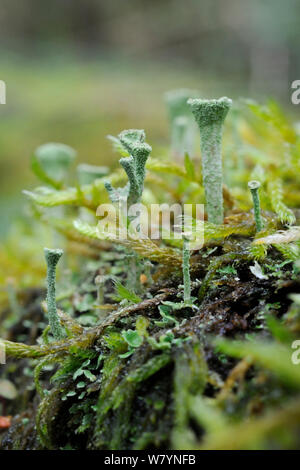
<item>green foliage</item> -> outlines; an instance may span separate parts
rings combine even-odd
[[[124,332],[123,330],[122,335],[129,347],[128,351],[125,353],[120,355],[121,358],[126,358],[133,354],[136,348],[138,348],[142,345],[143,341],[143,337],[139,335],[139,333],[134,330],[130,329],[125,331]]]
[[[52,229],[65,239],[66,267],[59,281],[60,290],[56,296],[56,266],[62,251],[47,250],[48,278],[47,304],[42,304],[50,325],[24,317],[42,301],[43,293],[27,293],[20,280],[30,271],[32,251],[21,262],[18,238],[0,249],[0,277],[6,287],[0,294],[3,319],[1,346],[9,357],[23,359],[41,399],[35,416],[38,438],[43,448],[56,449],[60,439],[65,440],[62,447],[87,445],[90,449],[197,448],[284,448],[299,440],[294,430],[300,423],[299,401],[300,377],[291,359],[291,344],[300,334],[299,300],[296,293],[290,300],[285,294],[299,287],[300,236],[298,223],[300,202],[298,173],[299,137],[277,106],[271,103],[265,107],[251,102],[247,109],[237,106],[228,118],[228,130],[224,136],[224,163],[226,187],[223,183],[221,160],[221,140],[223,123],[231,105],[231,100],[187,100],[191,91],[177,95],[169,104],[172,130],[173,156],[163,149],[157,158],[149,157],[151,149],[142,130],[127,130],[110,139],[121,156],[120,168],[108,174],[106,168],[82,164],[77,167],[77,179],[68,188],[66,170],[74,158],[63,147],[47,146],[37,152],[32,162],[35,173],[46,186],[28,192],[32,217],[43,223],[51,245]],[[97,222],[96,208],[109,198],[115,203],[131,204],[142,201],[149,209],[151,203],[203,204],[207,198],[204,217],[196,219],[193,209],[180,226],[175,218],[168,239],[160,223],[161,238],[154,241],[131,227],[127,230],[128,220],[116,220],[118,238],[109,223],[106,231]],[[191,108],[199,125],[202,143],[202,171],[197,169],[194,157],[194,134]],[[254,179],[260,182],[260,200],[254,199],[254,214],[247,182]],[[41,243],[42,239],[27,222],[28,235]],[[15,280],[5,281],[11,268]],[[14,331],[19,331],[19,320],[23,335],[15,336]],[[215,167],[217,179],[211,178]],[[181,240],[174,237],[181,230]],[[281,435],[283,428],[289,437]]]
[[[168,266],[179,267],[181,264],[181,258],[178,254],[177,251],[171,248],[161,247],[157,246],[150,238],[137,238],[137,233],[133,234],[136,235],[132,238],[128,232],[128,239],[116,239],[115,235],[107,233],[99,232],[96,227],[93,227],[87,223],[78,220],[74,222],[74,228],[82,235],[97,240],[107,240],[127,247],[133,250],[141,256],[149,259],[155,262],[158,262]]]
[[[233,341],[221,339],[217,339],[215,343],[219,351],[228,355],[238,358],[249,357],[253,359],[256,363],[269,370],[279,377],[283,382],[294,387],[299,387],[300,383],[300,373],[291,360],[291,354],[290,345],[279,344],[274,342],[269,343],[260,341]]]
[[[291,210],[283,202],[283,190],[282,183],[280,179],[275,179],[268,182],[268,186],[267,187],[270,200],[272,208],[278,216],[280,220],[283,224],[290,224],[288,225],[294,224],[296,220],[295,216]]]
[[[176,318],[175,318],[171,315],[172,309],[173,308],[169,305],[160,305],[159,308],[159,312],[162,318],[162,321],[155,321],[156,325],[161,326],[167,326],[175,324],[177,327],[179,324],[179,323]]]
[[[269,103],[265,105],[261,105],[253,100],[247,100],[246,102],[250,109],[260,118],[267,123],[273,126],[280,134],[284,141],[291,143],[295,143],[297,138],[295,130],[290,124],[287,119],[282,112],[277,104],[273,101],[269,101]]]
[[[122,285],[120,281],[116,280],[115,281],[115,286],[118,294],[121,300],[124,299],[125,299],[131,302],[132,303],[137,303],[141,302],[142,299],[139,297],[133,292],[132,292],[124,286]]]
[[[85,164],[81,164],[77,166],[77,170],[78,180],[80,185],[85,185],[93,183],[96,179],[102,178],[108,175],[109,171],[109,167],[91,165]]]
[[[60,188],[63,182],[63,180],[66,176],[70,166],[76,156],[76,151],[67,145],[59,143],[47,143],[37,148],[32,158],[32,169],[40,180],[56,188]]]

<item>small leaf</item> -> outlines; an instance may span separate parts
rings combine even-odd
[[[87,378],[92,382],[94,382],[96,380],[96,376],[93,374],[88,370],[84,370],[83,372],[86,377]]]
[[[128,300],[133,303],[139,303],[143,300],[139,297],[133,292],[128,289],[119,282],[121,281],[116,280],[115,282],[115,286],[118,293],[121,298],[124,299]]]
[[[230,274],[237,275],[237,271],[236,270],[233,266],[229,265],[218,269],[217,272],[221,273],[222,274]]]
[[[86,383],[81,381],[81,383],[80,381],[77,385],[77,388],[84,388],[86,385]]]
[[[85,361],[84,362],[81,367],[82,368],[84,368],[90,365],[90,359],[88,359]]]
[[[47,184],[55,188],[56,189],[60,189],[62,185],[61,182],[56,181],[52,178],[45,172],[40,164],[40,163],[35,155],[33,155],[31,161],[31,168],[33,172],[42,182]]]
[[[147,329],[149,325],[150,322],[148,318],[141,316],[139,316],[136,321],[136,330],[140,337],[142,337],[146,335],[147,333]]]
[[[170,312],[172,311],[172,307],[171,307],[167,305],[160,305],[159,308],[160,315],[162,316],[163,320],[164,321],[160,323],[166,324],[164,325],[172,324],[174,323],[177,327],[179,324],[179,323],[175,318],[171,316]],[[158,324],[160,322],[155,322]]]
[[[130,349],[125,353],[119,355],[119,357],[123,359],[126,358],[130,357],[134,352],[134,348]]]
[[[81,375],[83,375],[84,371],[80,368],[73,374],[73,379],[75,380]]]
[[[59,143],[47,143],[37,148],[34,153],[36,161],[39,163],[40,167],[48,177],[58,183],[64,178],[71,164],[76,156],[76,151],[72,148],[67,145]]]
[[[137,348],[143,343],[143,338],[139,335],[137,331],[129,329],[129,330],[121,332],[123,337],[130,347]]]

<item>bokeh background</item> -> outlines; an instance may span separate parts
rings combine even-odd
[[[0,232],[2,236],[8,231],[11,223],[22,209],[21,189],[32,187],[36,182],[30,171],[30,157],[34,149],[41,144],[50,141],[62,142],[76,148],[79,162],[115,165],[118,160],[106,138],[106,134],[116,134],[124,128],[139,127],[146,129],[148,141],[155,147],[167,143],[168,133],[166,113],[162,96],[166,90],[178,87],[196,88],[206,97],[225,95],[235,98],[241,96],[263,99],[273,97],[292,114],[298,111],[290,102],[290,85],[293,80],[300,79],[300,28],[300,0],[118,0],[52,0],[48,2],[37,0],[1,0],[0,19],[0,79],[5,81],[7,86],[7,105],[0,105]]]

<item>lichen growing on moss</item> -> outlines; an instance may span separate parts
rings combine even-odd
[[[235,153],[231,144],[225,155],[232,160],[229,188],[223,187],[220,172],[217,179],[217,205],[203,207],[209,218],[195,219],[191,211],[188,226],[194,230],[190,240],[176,238],[176,219],[169,238],[154,240],[141,237],[139,232],[121,240],[97,229],[96,207],[108,198],[104,183],[109,178],[112,200],[161,202],[204,203],[213,187],[207,193],[204,164],[202,176],[191,157],[180,164],[165,158],[152,158],[142,130],[123,131],[113,142],[121,155],[122,169],[69,188],[65,181],[52,185],[45,178],[46,187],[28,193],[37,220],[65,235],[70,273],[63,271],[55,292],[55,266],[62,253],[51,250],[46,253],[51,270],[47,306],[44,288],[23,288],[21,282],[31,267],[18,251],[16,243],[4,253],[0,250],[0,273],[14,269],[15,278],[13,300],[1,297],[1,343],[5,348],[8,363],[2,368],[5,379],[13,381],[20,395],[15,399],[4,403],[6,413],[13,416],[11,426],[1,434],[1,449],[240,449],[299,448],[300,410],[300,373],[291,361],[292,347],[300,332],[300,302],[298,293],[300,285],[300,187],[295,154],[299,141],[292,124],[282,118],[274,105],[266,108],[252,102],[236,114],[239,150]],[[203,141],[207,137],[201,159],[216,157],[219,172],[222,125],[231,103],[228,99],[192,101]],[[259,213],[263,219],[263,229],[257,232],[250,191],[246,183],[255,178],[261,180]],[[132,275],[131,260],[135,258],[137,293],[128,284]],[[54,217],[51,207],[69,205],[62,218]],[[36,269],[35,285],[43,286],[42,271]],[[82,208],[89,210],[90,221],[80,221]],[[237,166],[241,155],[247,155],[247,165]],[[128,259],[128,250],[134,250],[138,257]],[[186,226],[182,236],[190,234]],[[225,137],[231,143],[230,131]],[[249,114],[249,107],[257,116]]]

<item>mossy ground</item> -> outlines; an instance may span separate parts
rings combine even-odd
[[[2,263],[0,275],[6,286],[6,294],[1,292],[1,334],[7,351],[7,364],[1,367],[1,376],[15,384],[18,394],[15,400],[2,400],[2,414],[13,416],[11,426],[0,433],[2,449],[210,449],[299,448],[300,408],[300,367],[292,363],[293,341],[298,339],[300,327],[299,289],[300,285],[299,188],[300,135],[273,102],[264,108],[250,101],[246,113],[237,110],[225,131],[224,168],[226,185],[223,189],[225,217],[223,225],[196,221],[196,234],[204,227],[204,247],[192,252],[190,263],[193,305],[183,304],[181,242],[173,239],[157,243],[139,238],[120,242],[98,233],[93,222],[78,220],[83,215],[91,220],[100,202],[107,202],[104,180],[100,178],[90,185],[38,190],[28,193],[32,212],[18,238],[11,238],[0,252]],[[175,164],[165,150],[160,158],[151,157],[147,162],[143,202],[204,203],[204,192],[197,157]],[[58,281],[57,302],[61,322],[67,337],[54,342],[47,325],[47,308],[43,302],[46,293],[42,286],[43,266],[31,255],[36,251],[35,240],[48,240],[53,236],[52,228],[56,228],[55,243],[63,244],[67,256]],[[261,201],[264,229],[256,235],[251,198],[247,185],[250,178],[261,181]],[[109,176],[113,187],[126,182],[126,176],[117,170]],[[63,216],[53,209],[62,205]],[[44,233],[39,227],[42,221],[46,227]],[[7,279],[7,272],[13,272],[13,279]],[[24,244],[24,233],[31,243]]]
[[[272,335],[266,323],[266,313],[279,320],[285,316],[291,305],[288,294],[299,291],[300,275],[292,274],[289,263],[262,281],[250,274],[249,261],[237,260],[228,268],[228,264],[221,266],[209,287],[202,303],[196,311],[186,308],[172,315],[179,324],[157,325],[161,318],[154,298],[176,302],[179,278],[152,285],[150,299],[131,306],[122,318],[117,317],[89,349],[80,351],[76,348],[66,356],[58,359],[62,369],[54,383],[48,383],[58,367],[51,366],[40,375],[43,390],[49,389],[41,405],[39,396],[32,383],[34,361],[30,359],[15,360],[9,359],[4,371],[5,376],[14,381],[19,391],[18,399],[7,404],[6,413],[14,416],[10,429],[2,435],[2,449],[78,448],[87,449],[198,448],[207,439],[209,444],[215,435],[210,429],[224,421],[228,433],[240,423],[247,429],[249,419],[264,420],[269,410],[276,414],[299,392],[291,384],[280,381],[275,375],[253,364],[248,357],[240,361],[217,351],[213,344],[213,338],[259,338],[267,344],[272,344]],[[13,342],[25,338],[28,344],[35,344],[43,328],[43,313],[38,303],[44,299],[45,291],[28,291],[22,300],[23,314],[9,330],[7,337]],[[285,431],[286,436],[281,437],[280,421],[257,440],[255,432],[247,437],[242,447],[282,448],[299,446],[299,424],[292,423]],[[129,358],[119,358],[128,348],[120,333],[125,328],[135,329],[137,320],[142,318],[147,326],[147,334],[158,341],[163,334],[172,332],[174,337],[155,350],[145,339]],[[208,423],[193,410],[193,400],[199,397],[208,408]],[[193,296],[198,294],[200,284],[194,280],[203,278],[203,268],[193,270]],[[283,262],[275,251],[269,254],[273,267]],[[86,370],[95,376],[73,375],[87,362]],[[40,416],[38,429],[42,440],[37,436],[36,423],[38,412]],[[215,257],[224,255],[223,248],[219,247]],[[108,281],[105,288],[110,292],[112,287]],[[78,311],[74,315],[75,319],[83,313]],[[147,300],[147,289],[143,295]],[[80,295],[86,294],[81,288]]]

